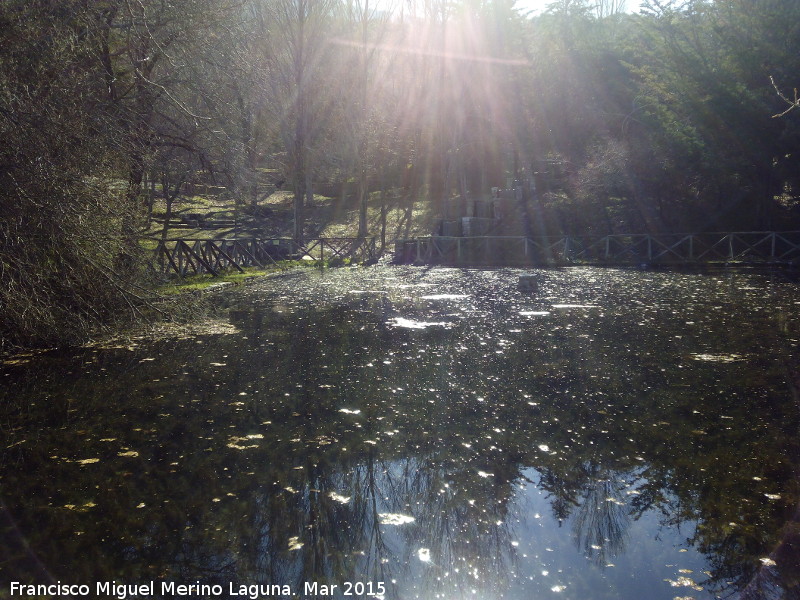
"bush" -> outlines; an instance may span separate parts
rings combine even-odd
[[[142,251],[136,242],[135,211],[126,199],[127,187],[114,180],[120,137],[115,135],[115,121],[98,111],[92,95],[95,79],[75,34],[52,25],[44,16],[37,21],[35,10],[19,3],[8,3],[0,9],[0,153],[0,350],[19,345],[48,345],[83,339],[92,328],[114,317],[122,309],[135,310],[133,290],[142,276]]]

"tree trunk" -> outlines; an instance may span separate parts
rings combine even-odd
[[[293,197],[293,217],[294,221],[293,228],[293,238],[296,243],[302,245],[304,242],[303,232],[304,216],[305,182],[305,173],[296,173],[295,177]]]
[[[360,241],[365,239],[367,235],[367,214],[369,190],[367,166],[368,154],[368,139],[367,126],[369,119],[367,107],[368,97],[368,48],[369,0],[365,0],[361,17],[361,43],[359,51],[360,73],[357,123],[358,133],[358,157],[359,181],[358,185],[359,207],[358,237]]]
[[[367,222],[368,186],[368,180],[366,168],[362,167],[359,178],[358,194],[359,196],[359,213],[358,232],[357,237],[361,240],[365,239],[367,235]]]

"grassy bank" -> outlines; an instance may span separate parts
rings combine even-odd
[[[292,268],[316,268],[329,266],[326,264],[300,260],[302,261],[282,261],[270,267],[265,268],[249,267],[243,268],[243,272],[234,271],[224,272],[217,276],[207,274],[186,276],[182,279],[173,278],[165,282],[156,289],[158,294],[169,297],[190,293],[202,292],[223,287],[243,285],[256,280],[282,273]]]

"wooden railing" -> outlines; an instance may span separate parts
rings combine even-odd
[[[176,238],[159,240],[153,256],[153,265],[162,273],[174,272],[181,277],[191,274],[210,274],[216,277],[222,270],[235,269],[242,273],[245,267],[255,267],[264,268],[284,260],[304,260],[321,261],[333,258],[349,259],[358,263],[377,258],[375,238],[317,238],[301,244],[290,238],[259,239],[255,238],[221,239],[192,239]]]
[[[619,234],[599,236],[521,237],[491,236],[469,237],[435,236],[398,241],[395,250],[395,262],[496,265],[535,264],[634,264],[718,262],[755,262],[800,263],[800,231],[786,232],[746,232],[679,234]]]

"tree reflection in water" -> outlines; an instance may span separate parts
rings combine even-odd
[[[598,464],[586,464],[585,468],[587,483],[582,492],[582,498],[573,521],[575,540],[578,548],[598,564],[603,565],[624,551],[626,531],[629,523],[629,510],[623,500],[626,486],[613,472],[604,471]]]
[[[303,582],[387,581],[387,598],[440,597],[526,598],[563,589],[597,598],[700,596],[742,590],[743,599],[778,579],[792,598],[793,512],[798,500],[798,409],[791,396],[796,364],[798,294],[795,288],[751,273],[736,285],[723,285],[713,276],[584,270],[543,273],[540,299],[519,294],[513,271],[373,270],[323,276],[294,276],[270,291],[256,288],[228,314],[240,332],[156,341],[136,347],[46,355],[27,364],[6,365],[3,405],[0,480],[5,507],[2,533],[21,532],[17,543],[2,548],[0,580],[49,577],[80,581],[169,579],[190,582],[286,583],[301,591]],[[605,565],[632,564],[638,557],[653,564],[650,585]],[[677,563],[693,556],[695,574],[682,573]],[[765,295],[782,310],[760,312]],[[705,588],[675,590],[665,581]],[[383,286],[383,293],[348,294]],[[454,295],[425,296],[433,288]],[[404,327],[397,324],[439,323],[432,326]],[[553,308],[557,304],[592,308]]]

